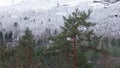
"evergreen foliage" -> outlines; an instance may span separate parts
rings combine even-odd
[[[118,38],[117,41],[117,45],[120,46],[120,38]]]
[[[19,40],[15,47],[10,48],[6,45],[4,44],[0,44],[0,68],[73,68],[73,60],[74,56],[73,51],[73,47],[74,37],[76,37],[76,60],[77,68],[94,68],[95,65],[94,66],[93,64],[88,62],[89,61],[93,62],[95,64],[95,60],[97,62],[99,56],[98,52],[106,53],[103,49],[105,48],[98,48],[98,45],[100,45],[101,36],[98,37],[94,32],[94,30],[95,29],[91,28],[95,26],[95,23],[89,22],[88,19],[90,18],[91,10],[87,11],[89,12],[82,11],[82,12],[77,9],[75,11],[67,17],[63,17],[64,21],[64,26],[60,28],[62,29],[61,33],[59,33],[59,35],[57,30],[55,30],[53,35],[50,34],[52,33],[49,27],[44,31],[46,31],[44,35],[45,36],[43,39],[43,37],[36,41],[35,43],[34,37],[31,30],[28,28],[26,29],[24,34]],[[12,32],[5,34],[5,38],[7,41],[11,41],[12,35],[13,35]],[[101,44],[104,46],[109,45],[109,40],[107,37],[103,39]],[[2,41],[3,37],[2,33],[0,33],[0,34],[0,38]],[[114,38],[111,43],[111,44],[115,45]],[[17,26],[17,22],[13,25],[16,27]],[[117,42],[118,44],[120,40],[118,38]],[[48,41],[48,36],[51,36]],[[115,53],[118,55],[119,52]],[[49,45],[49,47],[45,47]],[[90,58],[89,56],[90,54]]]
[[[89,17],[91,13],[90,9],[87,13],[84,11],[80,12],[77,8],[75,12],[74,11],[71,15],[70,14],[68,18],[64,17],[63,18],[65,22],[64,21],[64,25],[65,26],[61,27],[62,31],[60,34],[54,37],[49,38],[54,42],[51,45],[50,50],[52,50],[51,53],[52,51],[53,55],[61,55],[65,57],[64,62],[65,62],[69,65],[68,66],[67,68],[73,68],[73,61],[72,63],[73,57],[73,45],[72,47],[73,43],[73,37],[76,36],[77,38],[77,51],[78,49],[77,54],[77,68],[89,68],[88,61],[87,63],[87,58],[85,56],[86,52],[90,50],[88,49],[96,50],[94,51],[99,51],[96,47],[98,46],[99,42],[99,41],[101,37],[97,37],[93,31],[95,31],[90,27],[92,27],[96,24],[89,22],[88,21]]]
[[[0,32],[0,45],[3,45],[3,34],[4,33]]]
[[[116,46],[117,45],[116,40],[114,37],[111,41],[111,45]]]
[[[16,48],[16,60],[17,58],[16,63],[18,64],[16,64],[19,68],[19,66],[23,68],[34,68],[32,67],[33,65],[33,58],[34,52],[33,48],[35,47],[35,41],[34,41],[32,33],[29,29],[28,27],[25,31],[25,34],[21,37],[23,38],[20,38],[19,42]]]

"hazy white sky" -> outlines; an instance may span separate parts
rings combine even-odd
[[[20,2],[25,0],[0,0],[0,6],[7,6]]]

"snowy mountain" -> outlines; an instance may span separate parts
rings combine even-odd
[[[120,34],[120,1],[118,0],[53,0],[24,0],[17,3],[13,4],[9,6],[4,6],[0,7],[0,22],[2,23],[2,27],[0,27],[2,29],[6,29],[8,31],[13,30],[13,25],[14,23],[18,23],[20,30],[22,31],[28,27],[32,30],[35,35],[41,35],[39,34],[44,33],[47,28],[51,28],[52,31],[56,29],[60,30],[59,29],[60,26],[63,26],[64,22],[62,17],[65,16],[67,16],[77,8],[82,11],[84,10],[88,11],[87,10],[91,9],[93,11],[90,17],[89,21],[96,23],[98,24],[93,28],[95,28],[95,32],[99,34],[110,35],[115,36]]]

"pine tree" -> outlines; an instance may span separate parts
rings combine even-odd
[[[118,38],[117,41],[117,45],[120,46],[120,38]]]
[[[111,45],[114,46],[116,46],[117,42],[116,44],[116,39],[114,37],[111,41]]]
[[[0,32],[0,45],[3,45],[3,34],[4,33]]]
[[[76,51],[77,64],[77,68],[90,68],[87,66],[89,66],[87,62],[87,60],[85,56],[85,53],[91,49],[97,51],[102,51],[96,48],[98,46],[99,42],[99,41],[101,37],[97,37],[93,31],[95,31],[90,27],[92,27],[96,24],[89,22],[88,21],[89,17],[91,13],[90,9],[87,14],[85,11],[81,12],[77,9],[75,9],[77,10],[70,15],[69,16],[68,18],[64,17],[63,18],[65,22],[64,21],[64,25],[65,26],[61,27],[62,31],[60,34],[54,37],[49,38],[54,42],[51,44],[50,51],[51,49],[53,54],[54,52],[54,55],[63,54],[61,55],[67,58],[65,58],[68,64],[69,68],[73,68],[73,61],[72,63],[73,58],[72,58],[74,54],[73,51],[73,43],[74,37],[76,37],[75,41],[76,40],[77,49],[75,49],[80,51]],[[83,58],[80,58],[81,57]]]
[[[34,41],[32,33],[29,29],[28,27],[25,31],[25,34],[21,37],[23,38],[20,38],[18,45],[16,48],[16,68],[18,67],[27,68],[34,68],[32,67],[33,63],[33,59],[32,61],[34,54],[34,50],[33,49],[35,46],[35,41]]]

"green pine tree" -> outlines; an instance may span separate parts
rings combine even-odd
[[[118,38],[117,41],[117,45],[120,46],[120,38]]]
[[[62,57],[66,57],[64,59],[65,61],[63,62],[68,64],[67,68],[73,68],[73,61],[72,63],[73,57],[73,37],[76,36],[77,40],[76,38],[77,46],[77,50],[80,50],[75,52],[77,52],[77,68],[89,68],[89,64],[87,62],[87,58],[85,56],[86,52],[90,50],[88,49],[91,49],[97,51],[101,51],[96,48],[97,47],[99,43],[100,37],[97,37],[93,31],[95,30],[91,29],[91,27],[92,27],[96,24],[89,22],[88,21],[89,17],[91,13],[90,9],[87,14],[85,11],[80,12],[77,8],[75,12],[74,11],[71,15],[70,14],[68,18],[64,17],[63,18],[65,22],[64,21],[64,25],[62,28],[61,26],[62,32],[58,35],[50,38],[53,42],[50,47],[49,50],[53,50],[50,52],[54,54],[52,55],[62,55]]]
[[[0,32],[0,45],[3,45],[3,34],[4,33]]]
[[[35,41],[34,41],[32,33],[29,29],[28,27],[25,31],[25,33],[19,40],[19,42],[16,48],[16,68],[18,67],[27,68],[34,68],[32,67],[33,65],[33,59],[34,53]]]
[[[111,45],[114,46],[116,46],[117,45],[116,40],[114,37],[111,41]]]

